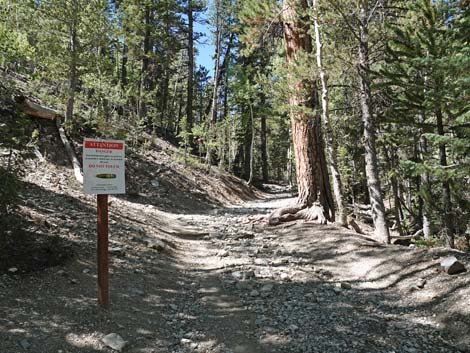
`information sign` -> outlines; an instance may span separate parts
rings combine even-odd
[[[125,193],[125,145],[124,141],[118,140],[107,140],[85,139],[83,145],[83,161],[84,183],[84,192],[88,194],[121,194]]]

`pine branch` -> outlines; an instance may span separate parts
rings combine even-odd
[[[339,5],[337,4],[335,0],[327,0],[332,6],[335,10],[339,12],[346,24],[349,28],[356,40],[360,41],[361,39],[359,35],[354,27],[350,22],[348,18],[341,9]],[[358,20],[357,16],[355,16],[353,17],[357,19],[355,20]]]
[[[370,12],[368,17],[365,22],[366,27],[367,26],[371,20],[377,9],[379,5],[383,3],[383,0],[377,0],[376,3]]]

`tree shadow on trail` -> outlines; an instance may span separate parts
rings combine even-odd
[[[286,229],[265,229],[263,234],[251,239],[234,240],[231,257],[236,261],[260,237],[266,237],[266,247],[261,247],[254,258],[267,261],[264,265],[242,264],[227,265],[216,263],[209,267],[189,259],[189,254],[197,258],[198,247],[209,248],[210,241],[184,242],[169,233],[162,239],[174,245],[159,251],[145,245],[141,240],[155,235],[151,230],[159,223],[153,220],[141,221],[151,216],[138,208],[120,212],[117,206],[112,206],[111,245],[119,250],[110,254],[110,309],[104,310],[97,308],[96,267],[94,260],[96,230],[94,221],[95,209],[89,204],[73,198],[63,197],[58,204],[41,204],[42,211],[61,224],[75,220],[71,240],[78,248],[77,258],[64,267],[52,268],[32,276],[20,276],[12,283],[0,287],[0,352],[26,351],[21,345],[29,345],[28,351],[83,353],[112,352],[99,341],[105,335],[113,331],[129,341],[126,353],[148,353],[230,352],[239,353],[372,352],[458,352],[458,348],[441,341],[439,329],[450,329],[451,322],[438,329],[428,315],[433,305],[439,305],[446,296],[452,302],[469,292],[463,285],[466,276],[455,285],[441,273],[431,278],[433,256],[421,251],[378,246],[358,236],[327,226],[299,224]],[[442,281],[450,286],[438,296],[420,300],[419,292],[407,293],[420,301],[406,300],[397,289],[407,286],[422,273],[428,280],[430,288]],[[58,217],[60,208],[71,207],[78,212],[75,216]],[[337,282],[348,282],[353,288],[337,290]],[[469,317],[463,312],[455,321],[466,323]],[[281,279],[281,273],[292,271],[290,279]],[[262,288],[271,285],[267,292]],[[39,194],[38,199],[48,199]],[[41,193],[40,188],[31,191]]]
[[[470,298],[470,273],[466,272],[454,277],[439,271],[439,260],[445,256],[454,255],[469,266],[470,257],[466,254],[443,249],[412,249],[400,246],[385,246],[381,244],[375,244],[359,235],[340,229],[333,229],[329,226],[299,224],[288,229],[273,231],[285,246],[285,253],[293,255],[301,265],[311,265],[311,274],[326,272],[330,275],[323,279],[334,283],[347,282],[362,295],[376,295],[379,300],[374,300],[381,316],[391,312],[397,315],[407,315],[418,324],[428,326],[431,331],[437,329],[457,345],[464,351],[470,350],[470,311],[464,303]]]
[[[20,211],[13,212],[0,220],[0,273],[4,272],[12,274],[18,274],[44,270],[49,267],[61,265],[73,257],[76,250],[75,243],[65,236],[64,229],[60,225],[67,222],[67,211],[60,210],[55,207],[59,204],[64,208],[70,205],[81,212],[89,212],[90,208],[76,199],[66,195],[59,194],[30,183],[22,183],[22,195],[27,196],[27,200],[21,207]],[[55,200],[50,202],[45,200]]]
[[[408,315],[413,313],[397,305],[388,308],[387,316],[381,311],[385,304],[396,302],[397,297],[390,293],[381,293],[375,290],[345,290],[337,293],[334,286],[319,279],[307,281],[286,283],[278,280],[253,278],[246,280],[221,282],[218,275],[196,271],[195,275],[203,276],[200,281],[204,288],[200,302],[202,306],[198,308],[186,308],[184,312],[197,317],[203,317],[203,324],[197,327],[201,336],[223,344],[232,351],[243,345],[248,346],[241,352],[278,352],[289,353],[334,351],[339,352],[405,352],[416,347],[417,351],[427,351],[422,347],[429,347],[434,341],[446,349],[442,352],[459,352],[455,348],[440,341],[436,328],[431,325],[410,320]],[[265,285],[272,286],[267,296],[252,296],[254,290],[261,294]],[[421,335],[421,338],[409,340],[410,332]],[[247,319],[252,323],[246,324]],[[395,315],[388,315],[391,311]],[[248,312],[245,307],[251,308]]]

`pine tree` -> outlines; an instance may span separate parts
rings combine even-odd
[[[392,98],[396,103],[390,114],[401,117],[402,123],[418,126],[420,131],[421,162],[408,161],[407,165],[415,175],[421,175],[422,185],[421,195],[424,199],[423,226],[427,226],[430,217],[429,202],[435,181],[439,181],[441,185],[440,193],[441,197],[440,211],[442,227],[447,246],[454,247],[455,209],[452,193],[452,186],[466,170],[465,164],[460,164],[459,157],[463,151],[457,146],[463,146],[468,136],[457,126],[468,118],[469,105],[465,101],[464,95],[468,88],[468,81],[461,75],[468,71],[469,61],[465,57],[465,44],[458,40],[452,40],[453,36],[458,35],[461,11],[454,15],[450,4],[434,3],[429,0],[420,0],[410,6],[409,13],[412,20],[399,27],[394,27],[395,39],[389,43],[389,63],[382,71],[392,92]],[[455,165],[449,169],[449,158],[455,159]],[[434,159],[433,147],[438,154],[438,162]],[[450,40],[454,45],[447,45]],[[455,195],[458,200],[462,197]]]
[[[318,95],[316,84],[309,75],[295,75],[303,70],[302,60],[308,59],[312,52],[311,38],[304,25],[305,17],[303,18],[308,6],[306,1],[285,0],[283,4],[282,13],[287,68],[290,74],[288,79],[290,83],[289,91],[289,101],[296,166],[297,183],[299,191],[298,202],[302,207],[311,207],[317,200],[321,204],[326,218],[334,221],[334,205],[332,200],[321,129],[320,117],[317,113],[319,106]]]

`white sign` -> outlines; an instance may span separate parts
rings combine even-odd
[[[88,194],[121,194],[125,193],[125,142],[118,140],[106,140],[84,139],[83,148],[84,192]]]

